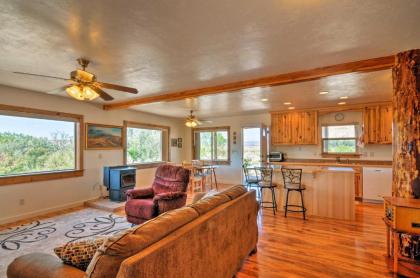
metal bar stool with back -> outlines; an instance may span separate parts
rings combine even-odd
[[[261,177],[258,183],[258,187],[260,191],[260,204],[261,208],[271,208],[273,209],[273,213],[275,216],[277,209],[277,204],[275,192],[275,189],[278,185],[273,183],[273,168],[271,167],[256,167],[257,176]],[[264,190],[268,190],[271,194],[271,201],[264,201],[263,196],[263,194]],[[268,206],[263,204],[272,204]]]
[[[243,165],[242,166],[243,170],[245,179],[245,186],[248,190],[252,188],[256,188],[257,190],[257,197],[258,201],[260,198],[259,193],[261,192],[257,189],[260,187],[258,187],[260,180],[260,179],[257,174],[255,167],[251,167]]]
[[[304,205],[303,194],[305,187],[302,183],[302,169],[293,169],[281,168],[284,183],[284,187],[287,191],[286,195],[286,199],[284,208],[285,212],[285,217],[287,217],[287,212],[303,212],[303,219],[306,220],[306,209]],[[301,205],[294,205],[296,204],[290,205],[288,204],[289,198],[289,191],[296,191],[300,193]],[[301,208],[298,210],[288,209],[288,207]]]

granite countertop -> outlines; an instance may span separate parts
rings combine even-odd
[[[335,167],[321,166],[317,165],[316,167],[307,167],[302,169],[302,174],[314,174],[324,172],[344,173],[353,173],[356,171],[351,167]],[[274,171],[277,172],[281,172],[281,168],[274,168]]]
[[[376,167],[392,167],[392,161],[367,160],[362,160],[344,159],[338,163],[335,159],[287,159],[282,162],[272,162],[272,164],[283,165],[292,165],[323,166],[346,167],[355,167],[359,166]]]

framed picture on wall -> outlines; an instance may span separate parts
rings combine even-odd
[[[178,142],[177,139],[178,138],[172,138],[171,141],[171,146],[173,147],[177,147]]]
[[[85,135],[86,139],[85,144],[85,148],[88,150],[100,150],[123,149],[123,126],[117,126],[100,124],[86,123],[85,128]]]

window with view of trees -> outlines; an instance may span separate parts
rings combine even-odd
[[[330,154],[357,154],[357,125],[352,124],[350,125],[332,125],[322,126],[322,149],[323,153]]]
[[[169,136],[168,128],[162,127],[163,128],[143,126],[139,124],[126,126],[126,164],[145,164],[162,162],[168,160],[168,150],[167,145]]]
[[[76,160],[76,142],[77,134],[76,127],[77,123],[73,121],[28,117],[24,116],[6,115],[0,115],[0,177],[38,173],[71,170],[77,169]]]
[[[194,159],[202,160],[207,161],[213,161],[228,162],[230,158],[229,153],[229,128],[214,128],[210,129],[194,129]]]

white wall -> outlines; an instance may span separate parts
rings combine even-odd
[[[84,164],[85,172],[83,177],[63,179],[41,182],[0,186],[0,224],[55,210],[81,204],[85,201],[96,198],[103,194],[107,194],[105,189],[102,185],[102,167],[108,165],[123,165],[123,150],[85,150],[84,155]],[[0,85],[0,103],[3,104],[27,107],[85,115],[83,121],[88,122],[115,125],[122,125],[124,120],[163,125],[168,125],[171,129],[170,138],[182,137],[185,142],[187,132],[182,120],[178,119],[157,116],[130,110],[104,111],[100,106],[67,98],[8,87]],[[155,168],[137,170],[137,186],[145,186],[150,185],[153,179]],[[186,159],[187,144],[182,148],[170,147],[171,161],[178,163]],[[24,205],[19,204],[20,199],[24,199]]]
[[[251,115],[219,118],[213,118],[211,124],[205,125],[214,127],[221,126],[231,126],[231,137],[236,130],[237,136],[237,145],[231,144],[231,165],[227,166],[221,166],[216,170],[218,179],[220,182],[233,184],[241,182],[242,172],[241,166],[242,162],[241,154],[242,150],[242,139],[241,132],[242,127],[250,127],[264,124],[270,127],[271,121],[270,113],[265,113],[261,114],[255,114]],[[280,151],[286,153],[288,158],[309,159],[321,159],[321,144],[317,145],[287,146],[273,146],[271,151]],[[392,149],[391,145],[367,145],[361,150],[362,155],[359,159],[372,160],[381,160],[392,161]],[[343,112],[344,116],[344,121],[337,122],[334,117],[335,113],[324,115],[319,118],[319,125],[329,123],[362,123],[362,112]],[[191,132],[185,136],[188,141],[188,145],[191,146]],[[187,148],[187,156],[191,159],[191,148]]]

